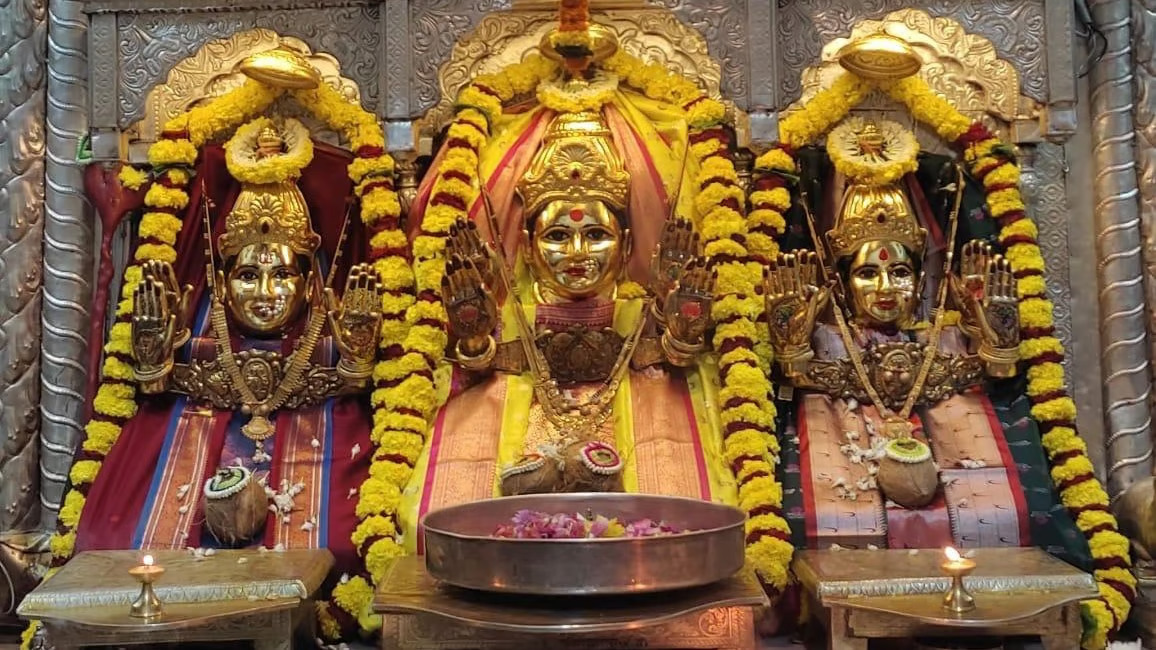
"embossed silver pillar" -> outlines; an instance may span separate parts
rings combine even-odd
[[[1150,348],[1149,359],[1156,360],[1156,313],[1156,0],[1132,0],[1133,24],[1132,28],[1134,84],[1135,97],[1134,122],[1136,136],[1135,151],[1140,192],[1139,206],[1144,244],[1143,257],[1147,283],[1147,318]]]
[[[0,0],[0,434],[4,435],[0,456],[0,531],[34,528],[40,515],[37,498],[38,429],[41,259],[44,197],[46,0]]]
[[[1101,317],[1101,353],[1103,380],[1105,439],[1108,462],[1108,491],[1115,497],[1135,481],[1150,474],[1152,458],[1150,388],[1145,301],[1136,165],[1133,153],[1133,82],[1131,51],[1131,8],[1129,0],[1101,0],[1090,3],[1094,18],[1107,41],[1106,53],[1093,69],[1091,95],[1095,170],[1094,196]]]
[[[83,197],[83,172],[76,160],[77,144],[87,130],[88,89],[87,22],[82,2],[70,0],[49,0],[48,33],[47,186],[45,200],[44,251],[43,334],[41,361],[41,526],[46,530],[54,528],[73,451],[80,437],[86,377],[85,360],[93,270],[93,219]]]

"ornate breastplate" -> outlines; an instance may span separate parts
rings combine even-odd
[[[237,409],[243,402],[241,395],[233,386],[219,359],[203,360],[195,359],[186,364],[175,364],[171,379],[171,390],[222,410]],[[245,381],[258,399],[266,399],[285,378],[285,361],[279,352],[255,349],[236,353],[235,357]],[[319,403],[337,394],[343,386],[343,382],[335,369],[309,363],[305,370],[300,388],[292,393],[281,408],[292,409]]]
[[[889,409],[900,409],[915,385],[917,375],[928,349],[924,344],[913,342],[890,342],[873,345],[863,355],[863,361],[870,379]],[[974,355],[959,356],[936,353],[917,403],[932,404],[980,383],[985,375],[981,360]],[[863,385],[850,359],[844,358],[835,360],[812,361],[806,376],[813,387],[836,397],[853,398],[863,403],[870,403],[871,399]]]
[[[568,384],[603,381],[609,377],[625,344],[625,339],[610,327],[594,329],[581,325],[572,325],[563,331],[546,331],[538,335],[536,342],[548,365],[552,376],[561,384]]]

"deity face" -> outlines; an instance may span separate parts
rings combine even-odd
[[[855,317],[861,322],[871,325],[901,325],[910,319],[915,306],[916,277],[915,264],[908,250],[898,243],[891,241],[874,241],[863,244],[852,259],[849,269],[849,285]]]
[[[537,216],[533,232],[524,235],[528,241],[531,270],[540,285],[555,296],[570,300],[579,300],[609,293],[614,287],[629,254],[630,246],[629,230],[621,228],[615,215],[601,201],[573,202],[560,200],[548,203]]]
[[[247,245],[240,250],[226,276],[226,304],[233,319],[246,333],[259,336],[279,335],[300,315],[307,301],[308,276],[302,273],[292,249],[288,245],[265,243]]]

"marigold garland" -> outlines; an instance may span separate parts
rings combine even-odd
[[[999,240],[1020,284],[1021,356],[1027,364],[1027,393],[1032,402],[1032,416],[1041,424],[1042,444],[1051,464],[1051,475],[1064,505],[1089,543],[1100,597],[1082,602],[1086,622],[1083,645],[1090,650],[1103,648],[1126,620],[1136,593],[1136,580],[1130,570],[1129,546],[1110,510],[1108,496],[1092,470],[1085,445],[1075,430],[1076,408],[1065,387],[1062,343],[1055,337],[1053,306],[1046,296],[1045,265],[1037,240],[1038,229],[1029,218],[1018,186],[1020,175],[1013,148],[998,138],[980,122],[973,122],[916,76],[881,85],[893,98],[907,106],[915,118],[935,129],[939,136],[955,144],[972,177],[983,183],[988,212],[1001,223]],[[755,167],[760,181],[786,186],[799,167],[792,154],[795,148],[812,143],[853,109],[870,91],[872,84],[846,72],[830,87],[780,123],[780,144],[758,158]]]
[[[384,221],[389,227],[373,234],[375,267],[392,293],[387,298],[387,319],[382,328],[383,361],[375,368],[374,415],[371,437],[377,447],[368,479],[361,485],[357,514],[361,522],[354,532],[353,542],[366,559],[367,575],[354,577],[334,588],[334,602],[364,623],[375,625],[378,617],[367,616],[375,585],[387,565],[386,560],[404,553],[397,517],[398,501],[424,446],[429,423],[438,406],[433,372],[447,345],[446,316],[441,297],[441,284],[444,273],[446,237],[452,224],[469,219],[465,208],[477,200],[478,152],[488,139],[490,126],[502,109],[502,103],[529,92],[555,73],[556,66],[536,54],[497,73],[479,76],[458,95],[456,116],[448,131],[447,150],[433,187],[421,230],[410,248],[404,233],[397,231],[399,210],[395,195],[389,202]],[[350,167],[353,174],[365,173],[372,179],[371,169]],[[377,205],[371,196],[363,199],[363,205]],[[412,269],[404,255],[412,253]],[[367,182],[353,175],[361,188]]]
[[[76,538],[75,526],[79,521],[87,492],[96,479],[104,459],[118,439],[124,423],[136,413],[135,384],[131,377],[132,352],[130,319],[133,292],[141,280],[141,263],[148,260],[176,261],[175,240],[180,228],[180,213],[188,203],[188,187],[200,147],[264,111],[283,91],[249,79],[243,86],[167,122],[161,138],[150,147],[148,158],[157,175],[145,198],[146,211],[139,227],[135,264],[127,267],[116,322],[109,332],[103,376],[93,404],[94,416],[85,428],[86,436],[70,472],[71,488],[65,498],[57,531],[49,542],[55,567],[72,556]],[[351,103],[326,83],[316,89],[292,91],[298,101],[348,141],[356,154],[349,167],[350,177],[358,184],[355,191],[361,202],[361,217],[376,241],[389,240],[391,234],[400,236],[400,205],[393,187],[394,160],[385,152],[384,134],[374,115]],[[381,347],[384,351],[377,372],[390,363],[390,353],[404,337],[404,312],[412,300],[412,281],[404,245],[372,249],[370,259],[380,271],[385,292]],[[352,620],[368,631],[376,628],[379,620],[369,609],[372,590],[360,575],[335,587],[333,603],[317,603],[321,629],[333,639],[353,632],[338,622]],[[132,189],[142,187],[141,172],[127,166],[118,175]],[[294,174],[301,168],[290,165],[269,175]],[[377,556],[369,557],[363,544],[356,546],[367,562],[378,562]],[[29,642],[39,622],[33,622],[23,636]],[[263,118],[248,126],[256,133],[266,124]],[[385,406],[375,402],[375,415]],[[334,612],[334,602],[345,611]],[[311,141],[301,145],[312,151]],[[374,549],[390,553],[379,544]],[[247,182],[264,182],[251,177]]]
[[[772,594],[780,593],[787,585],[792,550],[788,525],[782,515],[782,491],[773,473],[779,449],[773,426],[775,407],[770,397],[772,389],[765,367],[770,359],[761,360],[755,349],[760,337],[758,323],[762,316],[763,302],[758,290],[763,275],[760,259],[773,257],[779,252],[775,238],[781,231],[783,220],[761,215],[755,223],[745,218],[745,197],[740,189],[727,133],[722,127],[726,114],[725,105],[702,92],[694,83],[655,64],[646,64],[621,50],[606,62],[607,68],[652,99],[679,105],[688,113],[690,153],[700,165],[694,183],[697,224],[708,259],[717,276],[712,314],[717,325],[712,344],[719,353],[724,452],[738,483],[739,506],[749,514],[746,557]]]

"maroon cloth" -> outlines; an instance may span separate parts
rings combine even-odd
[[[176,395],[139,396],[139,411],[126,425],[89,490],[78,529],[77,551],[130,548],[157,465],[166,461],[162,456],[166,433],[175,414]],[[338,559],[337,571],[354,572],[361,565],[349,537],[357,523],[355,508],[357,500],[347,496],[366,479],[372,454],[369,434],[373,423],[367,394],[333,400],[334,455],[329,488],[328,547]],[[194,286],[193,305],[200,304],[206,287],[202,205],[206,195],[211,201],[214,251],[228,212],[240,191],[240,184],[227,173],[222,146],[211,145],[203,148],[190,189],[190,202],[176,246],[178,257],[174,267],[180,283]],[[299,185],[309,207],[315,231],[322,237],[321,252],[328,261],[333,259],[353,186],[345,170],[352,157],[349,153],[318,142],[312,163],[305,169]],[[355,204],[349,216],[347,244],[332,285],[340,294],[350,266],[366,260],[368,247],[366,233]],[[211,436],[210,467],[216,467],[232,413],[217,411]],[[195,545],[201,529],[197,524],[190,532],[189,544]],[[292,333],[283,346],[284,352],[292,351]],[[280,445],[274,447],[274,466],[279,461]],[[355,444],[361,446],[358,455],[349,453]],[[199,496],[200,486],[190,487]]]

